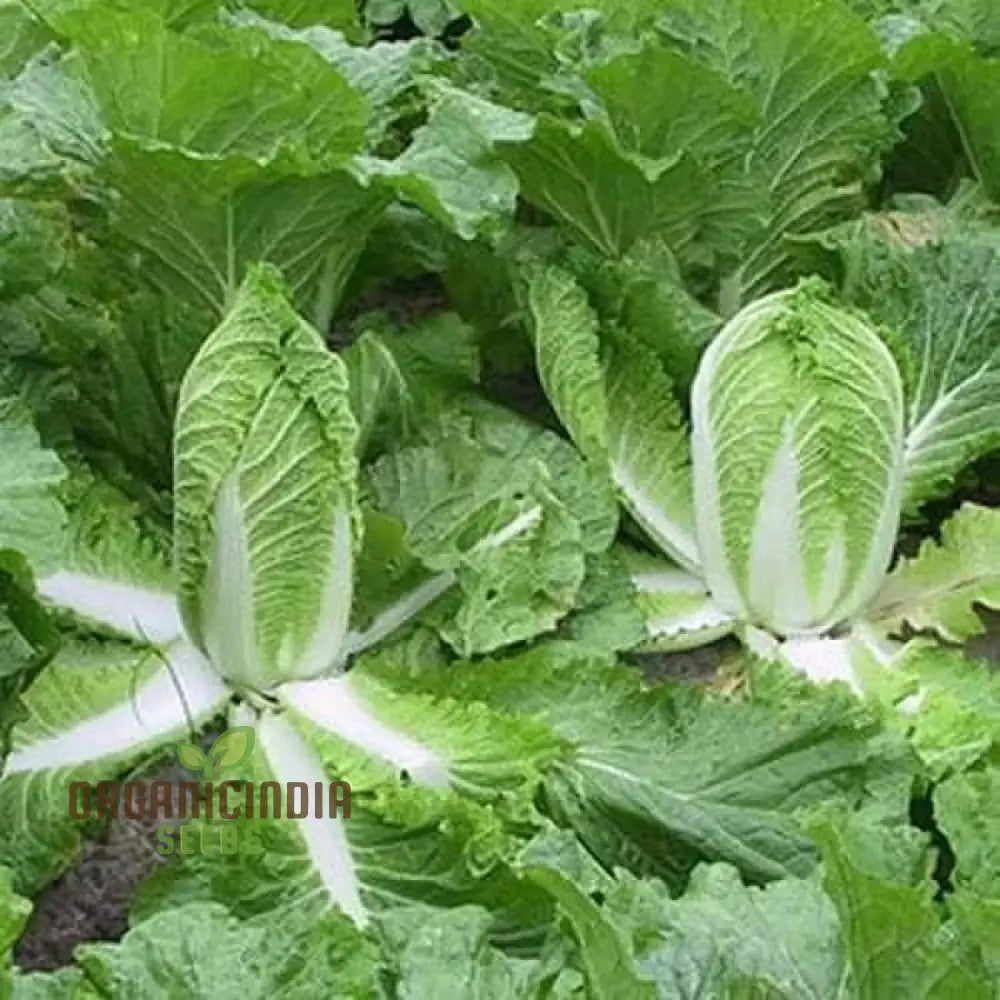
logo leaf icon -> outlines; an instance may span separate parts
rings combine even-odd
[[[207,762],[205,755],[197,745],[189,742],[182,742],[177,745],[176,751],[178,759],[182,766],[192,771],[199,772],[203,769]]]
[[[206,777],[211,777],[224,767],[234,767],[246,761],[252,754],[255,743],[255,730],[249,726],[237,726],[226,731],[216,740],[209,751],[211,773],[206,773]]]

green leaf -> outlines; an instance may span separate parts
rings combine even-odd
[[[175,440],[175,541],[182,611],[188,629],[223,675],[243,683],[272,684],[285,678],[314,676],[336,664],[350,616],[354,548],[358,542],[356,426],[349,408],[346,370],[340,358],[329,352],[319,335],[295,313],[274,270],[258,269],[247,279],[231,312],[204,345],[189,369],[181,389]]]
[[[955,867],[951,877],[956,886],[969,890],[981,897],[1000,899],[1000,802],[1000,773],[994,766],[985,770],[952,776],[934,790],[935,818],[955,855]]]
[[[876,1000],[893,995],[924,998],[990,998],[994,989],[950,947],[940,931],[940,922],[933,899],[935,889],[929,878],[901,877],[901,872],[887,872],[873,865],[871,849],[884,850],[877,841],[891,839],[898,842],[898,832],[889,830],[879,832],[859,830],[861,822],[845,823],[843,818],[839,823],[831,821],[816,829],[824,860],[824,887],[836,906],[841,926],[841,940],[852,974],[853,995],[862,1000]]]
[[[928,210],[874,216],[832,237],[846,268],[845,294],[891,332],[891,343],[907,376],[907,507],[911,510],[930,499],[947,493],[964,467],[1000,444],[1000,279],[998,273],[1000,238],[995,230],[960,225],[960,221],[935,206]]]
[[[207,762],[206,756],[200,747],[192,743],[184,742],[177,745],[177,757],[182,766],[194,772],[201,772],[205,766]]]
[[[754,228],[756,206],[741,182],[732,191],[692,155],[678,151],[669,158],[647,160],[624,151],[606,125],[596,120],[579,125],[543,113],[538,118],[532,135],[503,143],[503,158],[517,174],[523,199],[551,214],[589,248],[604,257],[621,258],[642,238],[658,237],[681,259],[699,258],[699,244],[706,244],[708,252],[718,248],[734,257],[747,228]]]
[[[788,711],[729,703],[682,685],[645,689],[635,672],[607,660],[543,645],[517,658],[423,672],[372,665],[393,687],[468,701],[480,701],[502,716],[532,720],[575,746],[570,758],[557,760],[545,775],[542,801],[545,812],[573,831],[606,867],[618,865],[661,877],[678,889],[699,860],[725,860],[739,867],[744,876],[759,882],[811,871],[813,850],[792,819],[796,811],[827,802],[863,803],[888,774],[903,782],[915,763],[900,740],[883,735],[872,721],[846,718],[843,703],[823,702]]]
[[[204,723],[221,709],[227,698],[227,691],[199,653],[182,643],[160,653],[122,643],[69,641],[21,697],[28,716],[14,726],[0,784],[0,807],[11,820],[0,831],[0,863],[12,868],[18,888],[33,892],[59,872],[71,859],[79,844],[79,821],[71,818],[70,783],[112,780],[151,755],[176,743],[179,736]]]
[[[34,17],[32,13],[20,4],[5,2],[0,8],[0,36],[3,40],[0,44],[0,79],[12,77],[19,72],[26,62],[50,41],[51,35],[44,25]]]
[[[689,446],[681,412],[668,381],[657,360],[621,333],[614,338],[602,363],[597,320],[581,287],[565,272],[554,267],[532,274],[528,291],[539,374],[547,396],[581,452],[599,467],[606,466],[630,512],[658,545],[686,568],[698,569],[699,560],[694,539]]]
[[[514,214],[518,191],[517,179],[510,167],[504,164],[494,149],[500,141],[522,141],[531,135],[533,123],[529,116],[494,104],[437,80],[431,91],[433,101],[427,123],[416,130],[411,143],[403,153],[391,160],[363,157],[358,161],[362,176],[387,179],[400,198],[410,201],[451,228],[463,239],[471,239],[481,232],[495,230]]]
[[[381,41],[365,46],[351,44],[342,33],[317,23],[301,29],[288,28],[284,23],[265,20],[253,13],[239,11],[228,18],[227,23],[264,32],[273,38],[296,42],[312,48],[340,71],[356,91],[367,99],[371,116],[368,128],[368,142],[378,142],[416,100],[415,90],[418,76],[433,69],[439,55],[427,40],[418,38],[405,41]]]
[[[61,550],[38,581],[38,593],[54,608],[68,613],[83,630],[133,639],[141,643],[169,644],[183,635],[183,628],[177,608],[174,578],[169,564],[167,539],[157,525],[140,506],[83,467],[74,468],[62,491],[69,518]]]
[[[119,943],[85,944],[78,949],[77,961],[102,996],[166,996],[182,994],[200,1000],[228,994],[261,999],[279,994],[300,1000],[317,995],[373,999],[380,995],[377,946],[353,928],[345,918],[332,915],[319,919],[310,927],[294,920],[278,926],[235,919],[221,906],[197,903],[162,912],[131,929]]]
[[[868,615],[887,628],[899,633],[904,623],[918,630],[932,630],[951,642],[961,642],[984,631],[984,625],[975,608],[1000,608],[1000,565],[996,556],[1000,549],[1000,511],[973,504],[965,504],[942,526],[940,542],[926,538],[916,556],[902,559],[887,579]]]
[[[970,45],[948,31],[939,33],[925,31],[916,33],[895,55],[893,70],[903,79],[919,81],[929,77],[941,89],[948,113],[957,129],[963,150],[975,178],[983,184],[994,200],[1000,190],[1000,139],[989,96],[1000,80],[1000,66],[996,59],[979,57]]]
[[[567,754],[568,744],[548,728],[527,719],[518,719],[495,713],[479,703],[409,691],[394,683],[398,659],[393,647],[364,658],[346,675],[334,679],[292,683],[282,687],[279,696],[295,722],[326,742],[335,741],[338,772],[358,790],[396,779],[404,772],[414,784],[437,789],[454,788],[481,801],[496,802],[521,794],[527,804],[536,790],[543,768]]]
[[[216,771],[221,768],[235,767],[246,761],[252,755],[255,743],[255,732],[251,726],[239,726],[230,728],[216,739],[209,751],[208,755],[212,763],[212,770]]]
[[[892,663],[892,670],[879,679],[879,687],[875,689],[883,700],[894,706],[898,714],[897,722],[923,760],[931,777],[937,779],[962,772],[989,758],[1000,743],[1000,678],[988,663],[975,662],[958,650],[950,649],[931,639],[911,641]]]
[[[359,425],[363,451],[377,454],[414,437],[459,395],[480,380],[480,354],[475,331],[455,314],[445,313],[428,319],[403,331],[384,329],[382,324],[365,323],[361,334],[342,355],[350,376],[351,406]]]
[[[551,629],[572,609],[585,569],[585,555],[608,547],[616,526],[615,505],[608,489],[558,437],[489,404],[472,403],[447,415],[425,433],[428,444],[400,450],[380,460],[372,471],[371,488],[376,507],[406,524],[406,545],[417,559],[436,574],[450,574],[455,587],[433,609],[429,621],[455,649],[466,655],[488,651]]]
[[[339,681],[287,686],[301,689],[311,709],[322,708],[324,688],[341,696],[333,703],[335,724],[355,739],[345,740],[290,713],[266,713],[254,721],[258,748],[248,762],[224,775],[229,780],[261,782],[306,782],[310,796],[309,817],[201,819],[196,825],[211,842],[218,842],[220,825],[234,831],[242,847],[236,852],[188,855],[182,864],[163,866],[144,889],[139,902],[140,916],[193,900],[220,902],[242,919],[258,916],[268,922],[311,922],[339,909],[361,927],[374,925],[395,908],[421,902],[444,909],[474,904],[491,910],[494,942],[508,938],[529,948],[551,916],[545,896],[520,889],[504,861],[509,845],[495,817],[485,808],[428,785],[428,772],[413,766],[417,785],[404,785],[365,756],[386,737],[384,723],[368,728],[371,718],[354,734],[351,725],[366,714]],[[315,816],[314,788],[350,778],[349,800],[335,813],[325,796],[323,817]],[[389,741],[394,748],[418,746],[397,731]],[[233,718],[242,725],[250,720],[250,712],[240,711]],[[463,737],[471,742],[471,729]]]
[[[400,1000],[421,1000],[428,997],[448,996],[458,982],[482,1000],[534,1000],[540,987],[536,980],[540,973],[538,963],[530,959],[514,958],[490,943],[491,914],[484,909],[472,906],[460,906],[447,910],[434,910],[426,905],[397,908],[379,921],[379,928],[398,971],[397,994]]]
[[[753,98],[760,120],[747,168],[770,188],[772,209],[766,236],[742,262],[737,280],[747,301],[764,291],[781,287],[796,273],[793,248],[788,238],[854,215],[864,205],[863,186],[878,179],[881,155],[896,138],[883,106],[883,84],[876,73],[884,64],[875,32],[840,3],[805,0],[729,0],[707,6],[696,0],[671,0],[657,24],[670,43],[699,60]]]
[[[329,322],[338,297],[369,231],[386,203],[385,193],[366,191],[344,168],[363,142],[368,117],[365,102],[326,59],[306,45],[264,37],[257,31],[204,31],[201,41],[172,31],[147,12],[102,12],[70,17],[63,30],[76,44],[75,53],[50,70],[76,119],[86,120],[86,141],[56,144],[98,174],[116,238],[142,257],[141,275],[153,286],[220,314],[227,308],[249,264],[264,259],[282,268],[300,305],[324,328]],[[45,92],[33,127],[51,147],[69,113],[52,106]],[[205,91],[202,81],[218,74],[221,86]]]
[[[9,549],[22,553],[40,572],[50,568],[59,556],[66,517],[63,508],[58,499],[56,489],[65,476],[64,466],[54,453],[41,447],[37,433],[21,412],[8,401],[0,400],[0,550]]]
[[[781,997],[846,997],[844,959],[835,909],[820,887],[818,878],[789,878],[763,888],[744,886],[737,871],[726,865],[698,866],[684,895],[674,901],[662,884],[622,876],[605,899],[605,917],[628,941],[640,969],[657,980],[660,997],[729,996],[737,981],[751,981]],[[749,996],[771,996],[764,991]]]
[[[115,135],[130,136],[149,147],[164,146],[206,155],[243,157],[292,165],[313,172],[359,150],[368,118],[365,102],[330,64],[306,46],[268,39],[263,32],[205,31],[200,39],[173,31],[149,11],[117,12],[105,7],[56,17],[61,31],[76,46],[65,68],[86,83],[96,100],[105,128]],[[217,87],[204,88],[205,73],[219,73]],[[251,120],[237,127],[240,110],[257,110]],[[316,113],[302,118],[301,110],[314,105]]]
[[[599,1000],[655,1000],[657,991],[649,977],[639,968],[631,955],[620,930],[572,877],[551,862],[550,857],[538,855],[530,844],[517,865],[525,877],[548,893],[554,900],[579,945],[581,960],[588,984],[588,995]]]
[[[10,964],[10,953],[26,925],[32,909],[31,903],[15,893],[13,875],[8,868],[0,868],[0,986],[3,986],[3,974]]]
[[[595,269],[591,258],[586,258],[583,267],[576,266],[576,261],[567,261],[567,265],[584,286],[605,322],[628,331],[631,338],[654,353],[674,381],[679,391],[687,391],[694,376],[700,356],[721,325],[721,319],[695,299],[683,282],[676,260],[662,241],[640,241],[621,261],[602,261]]]

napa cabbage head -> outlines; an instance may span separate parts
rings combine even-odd
[[[692,453],[696,538],[704,575],[718,605],[735,616],[782,636],[820,634],[855,616],[876,593],[889,566],[899,524],[904,472],[904,399],[901,375],[884,341],[862,317],[827,303],[816,286],[808,284],[757,300],[735,316],[718,335],[702,358],[692,391]]]

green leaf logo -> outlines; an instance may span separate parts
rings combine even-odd
[[[255,730],[248,726],[238,726],[230,729],[221,734],[206,754],[195,744],[188,742],[178,743],[177,750],[178,761],[186,768],[193,771],[201,771],[206,780],[212,780],[222,768],[236,766],[246,761],[252,754],[255,743]]]
[[[245,762],[252,754],[255,742],[255,731],[250,726],[239,726],[227,730],[213,744],[209,751],[209,762],[204,772],[206,778],[212,778],[224,767],[233,767]]]
[[[188,742],[183,742],[177,745],[177,756],[179,761],[186,769],[197,772],[200,772],[206,764],[206,759],[202,750],[195,744]]]

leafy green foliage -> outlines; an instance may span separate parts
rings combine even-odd
[[[987,1000],[1000,980],[1000,681],[986,659],[1000,598],[997,457],[1000,440],[1000,146],[996,114],[1000,21],[988,0],[365,0],[0,0],[0,999],[178,996],[667,1000]],[[50,973],[17,968],[32,896],[70,867],[113,806],[171,856],[140,888],[121,940],[80,942],[73,965]],[[136,805],[136,790],[161,760],[177,761],[207,796],[200,814],[181,816],[167,785]],[[672,654],[726,637],[729,659],[708,685],[649,678],[679,666]],[[265,814],[251,792],[278,789]]]

